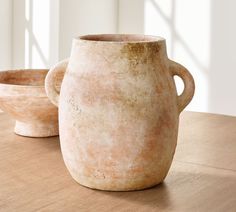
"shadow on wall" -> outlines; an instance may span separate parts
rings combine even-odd
[[[39,1],[25,0],[25,67],[44,67],[49,68],[54,62],[57,58],[57,54],[58,54],[55,50],[57,43],[54,42],[58,39],[55,36],[55,15],[56,17],[55,10],[55,1],[51,1],[43,0]]]
[[[129,32],[129,25],[140,20],[139,27],[133,28],[133,33],[139,33],[163,35],[167,38],[168,53],[171,58],[183,64],[189,69],[195,78],[196,88],[195,97],[187,109],[206,112],[234,115],[236,116],[236,83],[234,82],[236,78],[236,58],[235,54],[236,44],[236,26],[234,22],[236,19],[235,7],[236,9],[236,1],[232,0],[221,1],[219,0],[202,0],[198,1],[190,0],[168,0],[164,2],[156,0],[141,0],[134,2],[129,0],[129,4],[132,2],[136,6],[129,5],[128,9],[124,7],[120,8],[120,16],[125,17],[125,21],[122,17],[119,18],[120,24],[119,28],[121,33],[125,33]],[[145,12],[139,13],[140,7]]]
[[[184,1],[168,0],[164,2],[154,0],[144,0],[143,3],[144,13],[143,17],[144,21],[143,29],[143,33],[160,35],[166,38],[168,54],[170,58],[186,66],[191,72],[195,78],[196,88],[194,99],[187,108],[188,110],[204,111],[208,111],[208,85],[207,78],[208,64],[205,58],[207,53],[203,54],[201,53],[208,51],[208,47],[199,41],[205,34],[209,34],[208,31],[205,33],[204,31],[207,25],[206,23],[202,23],[203,19],[199,18],[197,22],[198,25],[195,26],[196,23],[192,23],[192,19],[200,14],[195,11],[191,13],[188,12],[196,8],[189,3]],[[176,81],[178,91],[182,90],[183,86],[181,80]],[[200,11],[208,14],[207,8]],[[206,51],[200,47],[206,48]]]
[[[32,67],[37,68],[42,67],[49,67],[57,62],[57,61],[68,57],[70,53],[72,39],[80,34],[101,33],[117,33],[117,20],[118,0],[101,0],[97,1],[91,0],[69,0],[71,1],[61,0],[13,0],[14,4],[13,5],[13,42],[13,61],[14,67]]]
[[[25,5],[25,10],[26,8],[25,15],[26,13],[25,20],[25,50],[26,54],[25,57],[25,62],[27,67],[32,67],[33,59],[33,48],[35,48],[36,52],[39,56],[43,64],[43,65],[47,67],[48,63],[48,59],[44,54],[43,50],[42,50],[38,41],[33,31],[33,7],[34,1],[28,1],[26,0]],[[50,5],[50,0],[49,3]]]
[[[15,68],[48,68],[58,60],[58,52],[57,45],[58,41],[57,22],[57,17],[58,5],[55,0],[50,1],[44,0],[40,1],[30,0],[13,0],[13,66]]]
[[[171,13],[170,18],[164,14],[164,13],[160,8],[155,0],[149,0],[152,4],[156,11],[160,14],[162,18],[166,23],[170,29],[171,35],[171,41],[170,39],[171,46],[171,50],[169,53],[170,57],[173,57],[174,55],[175,45],[178,41],[180,44],[191,58],[194,62],[195,64],[200,70],[205,71],[206,69],[203,64],[199,61],[197,56],[196,56],[188,45],[177,31],[175,27],[176,11],[176,0],[171,0]]]

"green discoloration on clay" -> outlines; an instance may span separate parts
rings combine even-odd
[[[144,45],[140,45],[139,43],[129,43],[125,45],[124,45],[122,49],[121,48],[121,52],[125,58],[126,57],[129,60],[134,60],[132,59],[137,58],[142,57],[145,52],[145,48]]]

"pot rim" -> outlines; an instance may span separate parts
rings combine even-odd
[[[23,89],[28,88],[37,88],[35,89],[39,88],[43,88],[45,87],[44,83],[43,85],[30,85],[28,84],[22,85],[15,83],[16,84],[12,83],[4,83],[4,82],[0,80],[0,86],[16,88],[25,88]],[[29,68],[27,69],[12,69],[2,70],[0,71],[0,75],[4,73],[19,73],[25,71],[32,72],[36,71],[40,71],[45,72],[45,78],[48,72],[50,70],[45,68],[43,69],[35,69]]]
[[[107,43],[118,44],[125,44],[130,43],[135,44],[154,43],[165,42],[165,40],[163,37],[159,36],[150,35],[140,34],[86,34],[88,35],[83,35],[76,37],[73,39],[74,41],[91,42],[103,43],[103,44]]]

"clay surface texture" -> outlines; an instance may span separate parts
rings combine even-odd
[[[15,129],[15,133],[19,135],[33,137],[45,137],[54,136],[58,135],[59,131],[58,126],[58,109],[51,103],[46,94],[44,85],[44,81],[48,70],[44,70],[40,69],[34,70],[30,69],[26,70],[9,70],[0,72],[0,109],[6,112],[12,116],[16,120]]]
[[[137,190],[151,187],[163,181],[166,176],[171,165],[177,141],[179,114],[191,100],[194,92],[194,82],[192,76],[183,66],[168,59],[166,52],[166,44],[163,38],[153,36],[133,35],[87,35],[74,39],[70,58],[57,64],[49,72],[46,79],[46,89],[49,97],[53,103],[59,106],[59,122],[61,149],[66,166],[74,179],[81,184],[88,187],[103,190],[120,191]],[[182,94],[178,97],[173,77],[177,75],[183,79],[185,88]],[[61,75],[65,73],[61,89],[60,98],[54,88],[54,82],[57,75]]]

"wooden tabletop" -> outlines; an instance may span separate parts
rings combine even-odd
[[[190,112],[185,112],[181,115],[179,136],[177,148],[173,163],[165,182],[153,188],[141,191],[131,192],[106,192],[89,189],[79,185],[70,176],[63,162],[61,155],[58,137],[43,139],[35,139],[18,136],[13,133],[14,121],[9,116],[3,113],[0,114],[0,211],[8,212],[9,211],[25,212],[30,211],[50,211],[57,212],[61,211],[70,212],[77,211],[81,212],[126,211],[144,212],[159,211],[181,211],[232,212],[236,212],[236,117]]]

